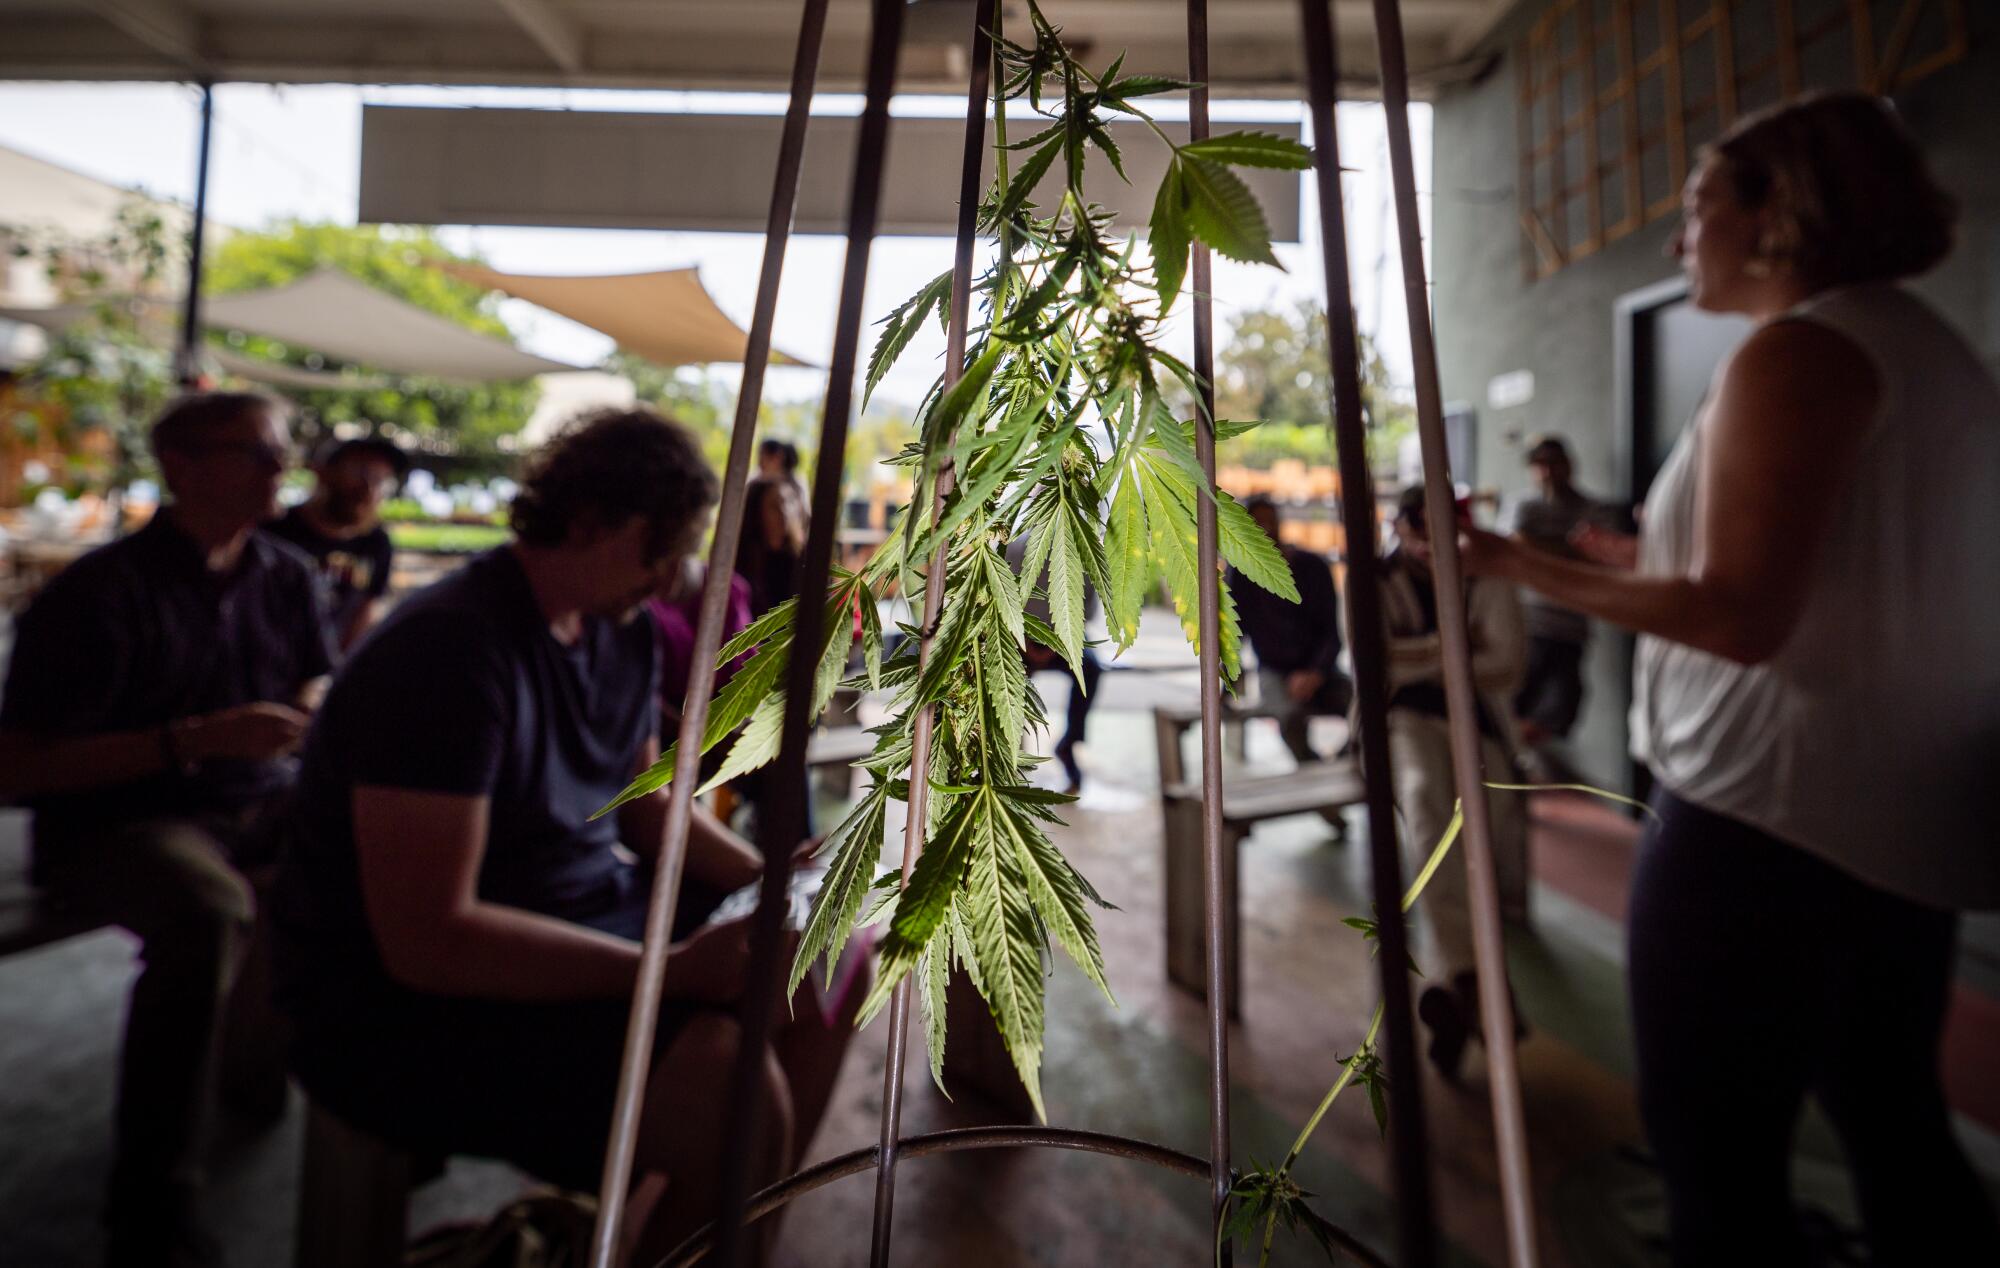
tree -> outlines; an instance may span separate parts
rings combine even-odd
[[[1217,358],[1217,413],[1220,418],[1263,423],[1224,445],[1224,460],[1264,468],[1280,458],[1298,458],[1321,465],[1334,461],[1330,438],[1330,367],[1325,320],[1314,302],[1304,300],[1293,310],[1265,309],[1246,312],[1232,320],[1229,339]],[[1378,469],[1394,464],[1398,442],[1415,425],[1412,407],[1393,393],[1386,366],[1365,334],[1360,339],[1363,403],[1367,419],[1371,464]]]
[[[291,221],[268,232],[236,234],[218,245],[205,271],[209,292],[217,295],[282,285],[324,267],[335,267],[387,293],[474,330],[512,342],[512,335],[498,314],[499,297],[452,276],[435,264],[459,259],[427,229],[369,225],[354,226]],[[532,412],[539,392],[532,382],[469,384],[410,377],[379,388],[294,390],[287,393],[302,409],[310,430],[326,431],[343,422],[391,434],[402,432],[444,463],[477,472],[499,472],[513,465],[502,439],[516,434]],[[316,369],[333,368],[323,356],[257,336],[227,336],[229,345],[251,355]]]
[[[23,371],[9,422],[13,441],[26,451],[51,443],[66,467],[56,483],[71,490],[106,488],[116,498],[129,483],[152,470],[145,429],[174,391],[172,357],[154,330],[144,329],[134,297],[156,297],[163,293],[173,260],[169,231],[158,204],[136,196],[121,205],[110,228],[97,237],[84,238],[20,227],[0,226],[0,235],[16,258],[38,260],[62,303],[89,302],[87,317],[50,334],[45,352]]]

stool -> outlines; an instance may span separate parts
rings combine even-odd
[[[352,1126],[309,1100],[300,1188],[295,1253],[295,1268],[401,1268],[407,1239],[408,1205],[411,1190],[442,1174],[444,1159],[413,1154]]]

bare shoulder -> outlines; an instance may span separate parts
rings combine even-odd
[[[1727,394],[1752,393],[1773,403],[1786,400],[1822,401],[1841,398],[1872,405],[1881,388],[1873,354],[1847,334],[1813,320],[1789,319],[1771,322],[1754,331],[1727,360],[1719,377],[1719,387]]]

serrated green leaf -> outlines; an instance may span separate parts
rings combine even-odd
[[[1136,641],[1142,609],[1151,589],[1154,572],[1147,532],[1145,505],[1137,477],[1128,473],[1120,482],[1113,497],[1107,553],[1111,584],[1105,592],[1105,612],[1110,631],[1121,653]]]
[[[1084,631],[1084,585],[1085,569],[1071,517],[1059,513],[1051,523],[1047,590],[1052,626],[1059,640],[1056,646],[1080,681]]]
[[[1174,305],[1187,270],[1191,231],[1188,217],[1186,192],[1179,161],[1170,161],[1157,192],[1148,227],[1148,239],[1159,302],[1159,314],[1164,318]]]
[[[787,992],[788,997],[795,993],[814,959],[824,957],[829,975],[847,942],[881,852],[888,789],[878,781],[824,839],[818,854],[833,853],[828,871],[814,904],[795,956]]]
[[[865,1025],[888,1001],[898,983],[913,970],[947,912],[960,884],[977,838],[985,831],[980,812],[983,798],[976,796],[956,799],[918,857],[897,905],[896,913],[880,943],[877,976],[860,1009],[857,1025]]]
[[[774,691],[763,698],[751,715],[748,724],[738,736],[720,768],[696,792],[701,795],[743,774],[766,765],[776,757],[781,743],[784,708],[784,692]]]
[[[999,827],[1004,831],[1026,885],[1028,897],[1053,937],[1114,1006],[1116,1001],[1105,978],[1102,952],[1078,874],[1036,824],[1023,816],[1003,798],[995,798]]]
[[[1203,159],[1234,166],[1304,170],[1312,166],[1312,149],[1295,140],[1264,132],[1231,132],[1189,142],[1179,148],[1183,156]]]
[[[1279,548],[1239,503],[1225,491],[1216,490],[1218,548],[1225,561],[1266,591],[1295,603],[1301,600],[1288,563]]]
[[[883,330],[871,355],[864,386],[863,404],[864,409],[881,379],[901,355],[932,309],[945,307],[949,298],[953,273],[948,270],[934,278],[907,301],[882,321]]]
[[[1224,165],[1201,158],[1184,158],[1178,165],[1186,200],[1186,222],[1193,235],[1223,255],[1239,261],[1282,268],[1271,250],[1269,230],[1260,206],[1244,182]]]
[[[1194,86],[1191,82],[1158,75],[1135,75],[1119,81],[1107,83],[1104,92],[1106,105],[1116,107],[1112,98],[1122,101],[1132,98],[1186,90]]]
[[[939,1091],[950,1100],[950,1094],[944,1083],[944,1064],[947,1036],[947,997],[953,933],[949,923],[940,923],[924,954],[918,977],[920,988],[918,993],[925,1027],[927,1051],[931,1075]]]
[[[1033,910],[1010,858],[989,835],[974,852],[969,869],[965,909],[978,976],[976,980],[1040,1122],[1047,1119],[1039,1078],[1044,1023],[1041,963],[1041,939]]]
[[[1023,162],[1019,169],[1010,174],[1006,195],[996,212],[996,218],[1004,224],[1020,212],[1064,146],[1064,136],[1059,133]]]

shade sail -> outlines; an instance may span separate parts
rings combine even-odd
[[[511,380],[581,367],[527,353],[500,339],[467,329],[448,319],[413,306],[339,270],[326,267],[282,286],[212,297],[204,301],[204,321],[209,327],[240,330],[321,352],[337,359],[392,373],[468,381]]]
[[[617,275],[548,276],[503,273],[481,265],[450,263],[441,267],[473,285],[500,291],[549,310],[608,335],[626,351],[663,365],[688,365],[715,362],[737,363],[744,360],[749,335],[718,308],[692,268]],[[773,350],[772,365],[808,365],[804,360]]]

